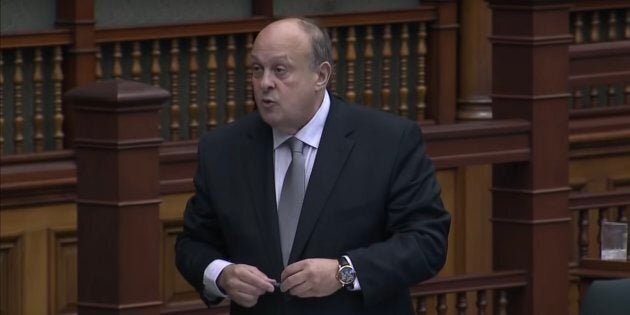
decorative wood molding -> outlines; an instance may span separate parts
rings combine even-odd
[[[52,30],[35,32],[2,34],[0,37],[0,49],[24,48],[29,47],[59,46],[66,45],[70,45],[72,42],[71,32],[67,29],[56,29]]]
[[[0,300],[3,301],[0,309],[3,314],[22,314],[23,295],[22,291],[24,278],[23,273],[24,250],[22,242],[21,235],[3,235],[0,239],[0,286],[9,290],[0,292]]]

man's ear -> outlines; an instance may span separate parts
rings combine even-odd
[[[316,85],[316,90],[318,91],[326,88],[327,84],[331,77],[332,73],[332,67],[330,63],[328,62],[322,62],[318,67],[316,71],[317,78]]]

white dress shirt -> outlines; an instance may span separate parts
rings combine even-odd
[[[294,135],[286,134],[273,128],[274,164],[274,174],[276,198],[276,204],[278,204],[285,175],[292,160],[292,155],[288,146],[281,146],[285,141],[294,136],[305,144],[303,153],[305,157],[305,177],[308,184],[321,138],[326,119],[330,108],[330,97],[327,91],[326,91],[321,105],[311,120]],[[225,297],[224,293],[220,291],[216,282],[220,274],[224,268],[233,263],[218,259],[211,262],[205,270],[203,281],[207,297]],[[360,290],[360,283],[356,277],[353,290]],[[349,257],[344,256],[350,264],[352,267],[352,263]]]

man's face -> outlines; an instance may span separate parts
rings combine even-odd
[[[264,121],[274,128],[293,135],[312,118],[321,103],[322,91],[323,87],[318,82],[319,75],[317,69],[311,69],[311,46],[309,37],[299,26],[296,21],[279,21],[268,26],[259,33],[253,46],[252,53],[252,80],[255,100],[259,111]]]

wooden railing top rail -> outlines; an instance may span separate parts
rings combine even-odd
[[[581,11],[603,10],[608,9],[630,8],[628,4],[627,0],[584,0],[582,1],[575,1],[574,5],[571,9],[572,12]]]
[[[485,274],[470,274],[455,276],[434,278],[412,287],[410,292],[413,296],[451,293],[460,292],[482,290],[526,287],[528,280],[527,272],[523,270],[515,270],[511,271],[504,271]]]
[[[0,49],[35,47],[63,45],[68,45],[72,43],[72,39],[70,31],[67,29],[55,29],[36,32],[28,32],[4,34],[0,37]]]
[[[569,206],[569,210],[574,211],[597,208],[614,207],[619,206],[630,205],[630,190],[615,190],[606,192],[592,193],[588,192],[582,193],[573,193],[570,195]]]

